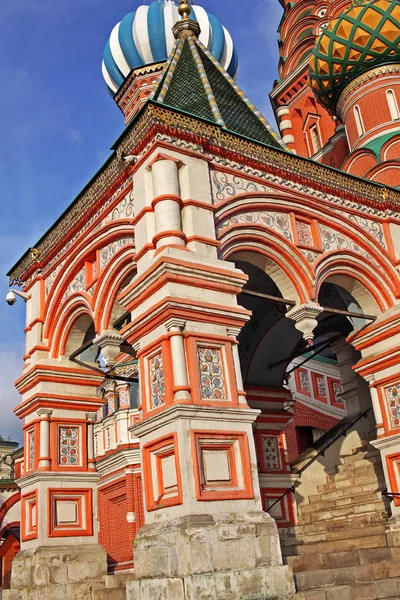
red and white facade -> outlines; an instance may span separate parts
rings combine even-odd
[[[195,598],[184,591],[183,580],[199,591],[203,580],[216,591],[220,574],[228,574],[242,599],[238,573],[251,570],[259,579],[271,575],[270,595],[290,596],[294,589],[288,568],[283,566],[275,522],[264,512],[270,507],[279,527],[296,523],[293,495],[282,496],[295,480],[290,470],[291,455],[304,448],[293,437],[293,426],[323,429],[371,404],[374,412],[364,433],[381,450],[389,489],[400,494],[400,382],[399,337],[400,192],[303,159],[317,153],[306,141],[315,123],[323,132],[322,142],[345,154],[346,139],[334,120],[312,101],[300,67],[309,45],[293,40],[281,67],[283,80],[275,89],[285,136],[296,127],[306,136],[299,146],[287,137],[285,141],[299,156],[243,138],[225,129],[155,103],[145,103],[138,119],[133,118],[136,88],[121,91],[130,124],[107,163],[37,247],[14,267],[10,275],[27,293],[25,370],[16,384],[22,399],[16,410],[24,430],[24,458],[18,482],[20,493],[21,552],[14,561],[11,598],[21,598],[28,584],[40,594],[51,594],[52,570],[39,581],[36,568],[42,554],[83,566],[81,571],[68,566],[61,584],[83,598],[96,598],[92,582],[105,586],[107,573],[135,572],[135,580],[128,583],[129,597],[158,598],[168,588],[169,600]],[[303,353],[308,343],[333,335],[341,339],[334,348],[340,369],[317,362],[297,368],[287,390],[285,373],[297,352]],[[326,16],[338,13],[348,4],[335,2],[302,17],[298,1],[287,15],[297,14],[283,39],[314,36]],[[246,553],[236,527],[241,527],[248,544]],[[112,371],[98,369],[98,358]],[[29,566],[33,580],[22,580]],[[291,80],[293,94],[282,87]]]

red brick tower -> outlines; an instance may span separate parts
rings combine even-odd
[[[284,141],[293,151],[302,156],[309,157],[328,165],[340,168],[348,153],[347,141],[344,129],[336,117],[331,115],[317,100],[309,84],[308,60],[316,39],[328,26],[330,22],[343,12],[351,3],[347,0],[298,0],[294,2],[283,0],[284,13],[279,28],[279,42],[280,57],[278,69],[279,76],[270,95],[277,120]]]

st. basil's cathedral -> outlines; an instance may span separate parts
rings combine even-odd
[[[400,2],[385,0],[281,0],[278,77],[270,94],[279,136],[235,82],[240,61],[232,37],[218,17],[187,1],[155,0],[137,7],[113,28],[103,54],[102,71],[106,86],[122,114],[126,126],[112,148],[111,156],[49,230],[11,269],[8,303],[26,302],[24,370],[15,385],[22,398],[15,410],[23,429],[24,448],[0,437],[0,594],[3,600],[367,600],[400,596]]]

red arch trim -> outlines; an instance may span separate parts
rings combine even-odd
[[[227,240],[221,247],[221,258],[227,259],[234,253],[243,251],[247,251],[265,256],[277,264],[287,276],[293,285],[298,295],[301,302],[308,301],[301,286],[287,267],[285,263],[269,253],[267,249],[257,248],[248,245],[248,241],[254,241],[258,243],[265,243],[265,238],[257,236],[250,236],[242,234],[236,237],[232,245],[224,252],[225,248],[232,240]],[[306,274],[299,269],[299,264],[294,263],[292,258],[282,247],[270,240],[268,240],[269,245],[286,257],[288,262],[296,272],[308,294],[310,294],[312,289],[312,282],[310,278],[307,278]],[[305,262],[301,255],[301,262]],[[297,254],[299,254],[297,250],[293,247]]]
[[[6,514],[11,508],[13,506],[20,500],[21,496],[20,490],[7,499],[2,505],[0,508],[0,528]],[[7,527],[9,526],[8,524]]]
[[[366,276],[366,279],[362,278],[358,273],[349,273],[348,271],[338,268],[333,268],[332,270],[328,270],[321,278],[318,282],[316,289],[316,297],[318,298],[319,291],[322,284],[329,276],[336,275],[344,275],[354,279],[358,281],[371,295],[376,302],[381,311],[383,312],[389,307],[393,304],[387,297],[385,298],[387,303],[386,306],[382,301],[381,297],[374,290],[369,283],[368,275],[369,273],[366,269],[364,273],[362,274]],[[354,264],[348,261],[342,261],[341,264],[351,266],[354,270]]]

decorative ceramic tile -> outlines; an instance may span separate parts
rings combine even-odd
[[[59,427],[59,465],[64,466],[78,466],[79,462],[79,427]]]
[[[158,408],[164,404],[165,386],[163,364],[163,360],[161,352],[151,359],[149,363],[150,367],[151,395],[151,402],[152,408]]]
[[[302,245],[311,246],[313,245],[313,241],[311,229],[311,226],[307,223],[300,221],[296,221],[296,226],[298,238],[298,243]]]
[[[96,415],[96,422],[101,422],[103,418],[103,407],[101,407],[97,410]]]
[[[28,469],[30,470],[34,468],[35,460],[35,435],[34,430],[31,430],[28,434],[28,439],[29,453],[28,462],[29,460]]]
[[[398,383],[393,386],[386,388],[385,392],[388,404],[389,411],[392,428],[396,428],[400,426],[400,383]]]
[[[303,391],[309,393],[310,391],[310,383],[308,371],[299,369],[299,384],[300,390],[298,391]]]
[[[119,398],[119,408],[121,409],[130,407],[130,398],[129,389],[127,385],[126,387],[122,388],[120,388],[118,392]]]
[[[334,396],[334,400],[335,404],[342,405],[344,408],[344,401],[341,397],[341,395],[343,391],[341,383],[334,381],[332,383],[332,388]]]
[[[221,400],[226,399],[225,385],[223,377],[222,360],[221,348],[210,348],[198,346],[198,356],[200,372],[200,377],[201,397],[207,399],[212,399]]]
[[[272,437],[262,436],[262,445],[264,461],[264,465],[266,470],[282,470],[282,467],[279,449],[278,438],[276,437]]]
[[[316,377],[317,391],[319,396],[326,397],[327,393],[326,392],[326,388],[324,379],[322,376],[318,376]]]
[[[115,396],[113,393],[112,395],[110,394],[107,398],[107,417],[115,412]]]

